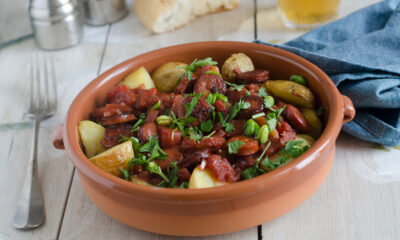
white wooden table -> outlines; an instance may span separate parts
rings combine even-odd
[[[242,0],[241,6],[233,11],[205,16],[176,31],[159,35],[154,35],[140,24],[133,10],[133,3],[129,1],[130,15],[120,22],[102,27],[85,27],[84,38],[78,46],[57,52],[52,52],[55,62],[59,97],[59,109],[56,115],[42,123],[39,142],[39,172],[46,210],[46,223],[40,228],[30,231],[20,231],[13,229],[11,223],[17,204],[25,173],[32,132],[31,126],[23,116],[24,112],[28,105],[29,91],[28,87],[29,75],[27,68],[29,64],[29,54],[37,49],[32,39],[0,49],[0,233],[0,239],[45,239],[176,239],[176,237],[163,236],[141,231],[124,225],[108,217],[91,202],[83,191],[80,181],[64,152],[53,149],[50,137],[55,126],[62,122],[68,107],[76,94],[97,75],[115,64],[142,53],[162,47],[193,41],[226,40],[253,41],[256,34],[259,39],[267,41],[291,39],[303,33],[283,29],[279,20],[272,0]],[[338,140],[335,160],[330,174],[323,186],[307,201],[286,215],[255,228],[229,234],[204,238],[210,239],[318,239],[400,239],[400,151],[393,149],[384,151],[371,148],[372,144],[358,140],[345,134],[341,134]],[[25,34],[29,28],[26,16],[24,1],[16,1],[11,7],[7,0],[0,0],[0,36],[15,35],[16,29],[21,29]],[[377,1],[375,0],[343,0],[341,7],[341,16]],[[258,30],[254,28],[255,4],[257,4]]]

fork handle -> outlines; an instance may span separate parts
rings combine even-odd
[[[25,178],[24,183],[20,197],[18,207],[13,220],[13,226],[18,229],[30,229],[35,228],[39,226],[43,223],[45,218],[43,202],[40,188],[38,175],[37,156],[38,135],[39,131],[40,124],[40,120],[37,116],[33,116],[34,124],[34,134],[33,143],[28,165],[27,172]]]

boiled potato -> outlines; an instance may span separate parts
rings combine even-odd
[[[84,120],[84,121],[79,122],[78,127],[79,132],[85,151],[87,157],[89,158],[95,155],[104,151],[105,151],[104,147],[101,145],[101,141],[104,137],[105,128],[102,126],[92,121],[88,120]]]
[[[132,182],[143,185],[150,186],[152,185],[143,180],[134,176],[131,176],[131,182]]]
[[[134,157],[134,153],[131,141],[127,141],[109,149],[104,152],[97,155],[89,159],[91,162],[101,169],[112,174],[116,176],[120,176],[120,169],[122,168],[127,169],[129,160]]]
[[[164,92],[169,92],[173,91],[178,83],[181,76],[185,73],[185,69],[181,67],[185,67],[188,65],[187,64],[179,62],[168,62],[164,64],[163,64],[156,69],[155,69],[151,75],[151,79],[152,78],[155,85],[158,90]]]
[[[232,54],[224,63],[222,67],[222,75],[224,80],[229,81],[233,81],[236,75],[234,71],[234,69],[235,69],[241,72],[245,72],[252,71],[254,70],[254,66],[252,61],[248,56],[243,53],[235,53],[237,54]]]
[[[265,86],[269,91],[273,93],[273,95],[281,99],[286,102],[290,103],[297,106],[310,108],[314,108],[315,104],[315,99],[314,95],[310,89],[304,86],[299,84],[292,81],[284,80],[276,80],[268,82]]]
[[[154,83],[146,69],[143,66],[126,76],[123,81],[122,81],[118,84],[124,84],[133,89],[138,87],[142,84],[144,84],[145,89],[155,88],[153,87],[155,87]]]
[[[314,109],[306,108],[301,108],[300,110],[303,115],[307,120],[310,123],[311,127],[312,131],[311,129],[310,135],[314,138],[318,138],[320,135],[322,131],[323,126],[321,121],[318,116],[315,110]]]
[[[307,146],[311,147],[315,142],[315,139],[309,135],[305,134],[297,134],[295,138],[295,140],[300,140],[304,141],[304,142],[303,146]]]
[[[189,185],[188,188],[192,189],[207,188],[225,185],[229,183],[218,181],[207,168],[203,170],[198,165],[193,171],[189,181]]]

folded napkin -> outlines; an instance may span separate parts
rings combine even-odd
[[[274,46],[292,52],[305,58],[318,66],[327,73],[336,85],[341,93],[350,97],[353,102],[357,112],[354,120],[344,125],[342,130],[356,137],[364,140],[378,143],[389,146],[400,145],[400,0],[389,0],[380,2],[353,13],[344,18],[310,31],[298,38],[280,45],[270,44],[257,40],[255,42]]]

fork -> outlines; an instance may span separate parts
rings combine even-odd
[[[37,155],[38,139],[40,124],[41,120],[45,119],[55,114],[57,107],[57,102],[56,83],[53,69],[54,69],[52,60],[47,56],[35,54],[31,56],[30,77],[30,105],[27,114],[32,117],[34,129],[33,143],[28,165],[27,172],[25,176],[24,183],[20,197],[18,207],[13,220],[13,226],[18,229],[30,229],[38,227],[44,222],[45,218],[44,206],[41,193],[38,176]]]

